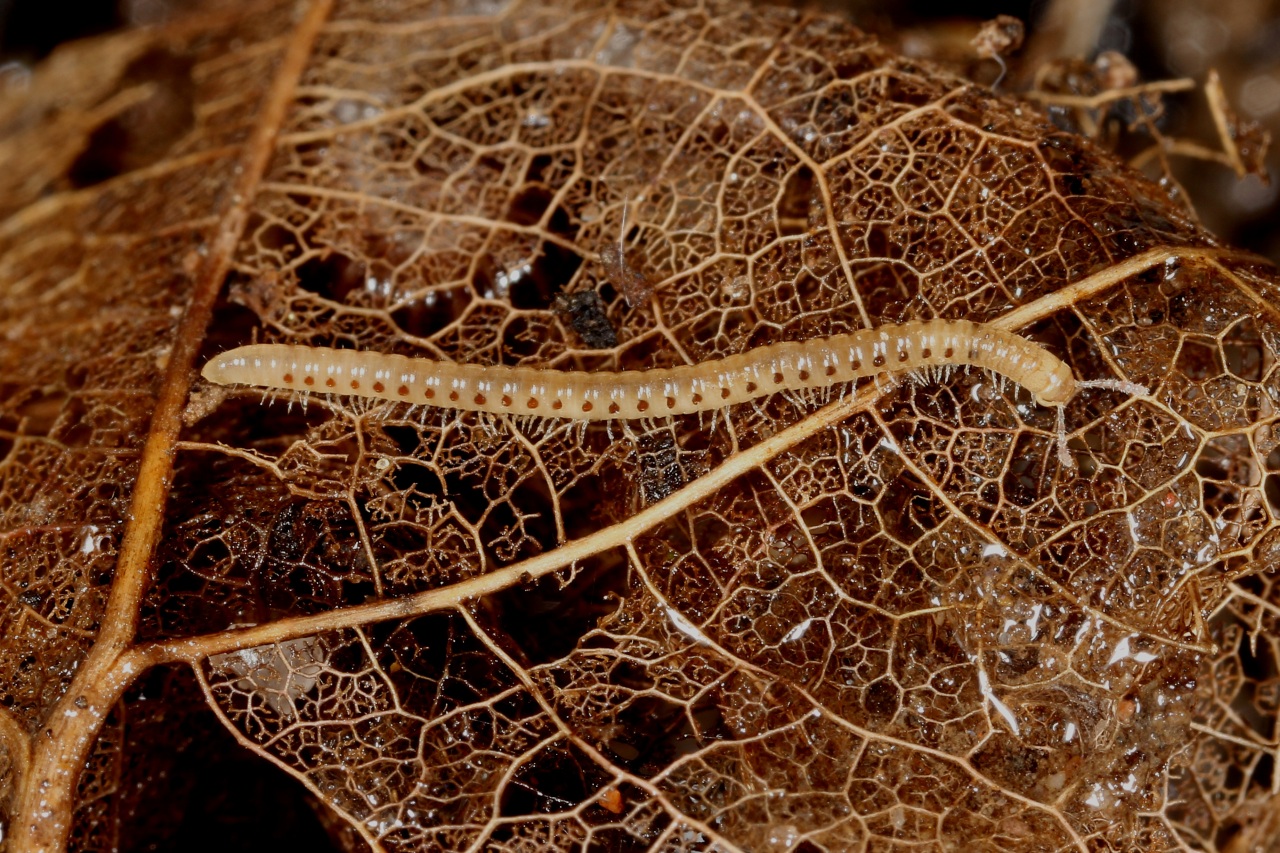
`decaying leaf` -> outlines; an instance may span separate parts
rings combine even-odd
[[[130,735],[145,695],[140,677],[189,665],[208,704],[242,743],[293,775],[372,849],[831,850],[1235,850],[1266,838],[1276,787],[1280,433],[1276,433],[1280,307],[1272,268],[1200,231],[1162,190],[1026,104],[890,52],[838,18],[734,3],[316,3],[280,2],[102,40],[55,57],[24,97],[0,104],[5,217],[0,227],[0,529],[6,594],[0,660],[0,789],[5,841],[17,850],[108,847],[122,830],[127,783],[149,772],[146,741]],[[1028,336],[1070,362],[1078,378],[1125,378],[1151,393],[1082,392],[1065,411],[1073,465],[1057,461],[1054,412],[979,372],[772,397],[713,414],[587,426],[328,397],[213,391],[194,377],[208,356],[252,339],[371,349],[475,363],[607,371],[709,361],[763,345],[930,317],[967,318]],[[605,267],[626,205],[631,226],[623,260],[653,288],[629,303]]]

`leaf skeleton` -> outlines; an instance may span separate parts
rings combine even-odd
[[[1028,389],[1039,405],[1058,409],[1058,456],[1068,466],[1063,409],[1080,387],[1101,387],[1139,395],[1149,393],[1145,386],[1121,380],[1076,380],[1069,366],[1038,344],[1002,329],[963,320],[936,319],[892,324],[824,338],[767,345],[727,357],[690,365],[629,371],[563,371],[538,368],[466,364],[366,351],[283,344],[253,344],[232,349],[207,362],[201,373],[210,382],[365,397],[461,410],[583,420],[620,420],[706,412],[783,391],[822,388],[876,375],[958,365],[983,367]]]

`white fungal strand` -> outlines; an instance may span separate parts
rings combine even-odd
[[[534,415],[581,420],[631,419],[709,411],[782,391],[825,387],[887,372],[905,372],[933,366],[974,365],[1007,377],[1030,391],[1042,406],[1062,406],[1078,387],[1069,367],[1039,345],[1011,333],[967,321],[933,320],[892,325],[826,338],[769,345],[717,360],[671,368],[615,372],[588,372],[464,364],[364,351],[280,344],[249,345],[230,350],[207,363],[201,374],[211,382],[366,397],[469,411]]]

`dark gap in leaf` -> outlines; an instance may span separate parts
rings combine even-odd
[[[1087,174],[1067,173],[1061,173],[1056,176],[1058,188],[1065,196],[1078,196],[1087,195],[1089,188],[1089,178]]]
[[[899,251],[894,248],[894,239],[891,233],[891,226],[885,223],[870,223],[864,232],[865,256],[869,258],[887,259],[896,257]]]
[[[1196,285],[1200,283],[1192,275],[1178,275],[1172,282],[1175,289],[1168,297],[1169,309],[1169,322],[1177,330],[1201,329],[1203,318],[1199,315],[1203,307],[1199,298]]]
[[[505,297],[505,284],[501,289],[496,285],[500,277],[505,280],[508,274],[499,270],[496,261],[491,253],[485,253],[474,260],[472,278],[470,283],[472,292],[478,297],[486,299],[493,299],[501,295]]]
[[[413,458],[398,461],[390,475],[390,480],[397,493],[403,495],[408,507],[420,506],[425,510],[432,505],[431,498],[444,498],[446,488],[437,470],[431,466]],[[403,432],[407,434],[412,429],[404,428]]]
[[[509,296],[511,304],[515,309],[536,310],[547,310],[553,305],[555,297],[569,285],[581,266],[582,258],[574,252],[555,243],[543,242],[540,247],[541,251],[534,257],[527,270],[509,283]]]
[[[564,170],[572,168],[572,157],[559,157],[544,153],[539,153],[531,156],[524,178],[524,182],[529,185],[539,185],[545,192],[550,185],[558,182],[562,177]],[[545,211],[548,205],[544,203],[541,208]]]
[[[414,457],[422,444],[420,428],[413,426],[382,421],[379,425],[380,431],[394,442],[399,453],[406,457]]]
[[[479,525],[492,507],[484,488],[487,475],[483,470],[479,470],[474,467],[460,467],[455,461],[450,459],[440,466],[444,480],[444,493],[449,495],[453,510],[470,525]]]
[[[370,662],[364,648],[358,643],[344,641],[338,634],[319,635],[322,639],[331,638],[330,642],[325,643],[326,654],[324,659],[327,668],[337,673],[361,673],[366,671]]]
[[[560,502],[566,536],[570,540],[579,538],[592,532],[598,528],[599,520],[596,515],[608,499],[619,497],[618,478],[616,470],[598,471],[581,476],[563,492]]]
[[[507,215],[507,220],[518,225],[529,226],[539,223],[555,198],[555,193],[550,187],[534,183],[525,185],[514,194]]]
[[[296,438],[304,436],[328,418],[328,414],[316,406],[303,407],[295,400],[268,397],[264,399],[257,389],[249,389],[235,400],[228,400],[209,416],[201,420],[197,436],[202,439],[213,436],[225,441],[235,440],[264,452],[283,453]]]
[[[612,305],[619,299],[620,293],[611,282],[606,279],[598,284],[598,292],[602,301],[606,305]]]
[[[1252,772],[1250,782],[1255,789],[1265,791],[1270,790],[1276,769],[1274,752],[1262,751]],[[1219,849],[1230,849],[1224,846]]]
[[[344,303],[351,292],[364,286],[367,270],[365,262],[333,250],[329,250],[305,261],[294,269],[298,288],[335,302]]]
[[[606,719],[597,719],[596,724],[613,733],[602,745],[607,752],[612,754],[623,768],[641,775],[658,772],[676,757],[689,754],[697,749],[694,733],[689,721],[690,708],[651,692],[628,699],[621,697]]]
[[[1258,683],[1267,683],[1274,679],[1280,671],[1269,644],[1255,641],[1246,633],[1242,633],[1238,647],[1238,651],[1242,673],[1249,680]],[[1252,725],[1258,724],[1254,711],[1245,711],[1242,718]],[[1269,729],[1263,728],[1256,732],[1265,738],[1272,737]]]
[[[569,746],[565,741],[558,740],[543,746],[532,754],[525,756],[502,791],[498,812],[501,818],[543,814],[558,814],[573,809],[607,784],[612,778],[577,749]],[[493,841],[522,839],[509,824],[506,829],[500,828],[493,835]]]
[[[566,587],[560,577],[544,577],[486,598],[486,607],[497,618],[496,627],[505,634],[507,647],[518,651],[519,657],[530,666],[541,666],[560,659],[571,653],[600,622],[616,610],[626,591],[627,577],[625,555],[620,549],[613,549],[576,562],[574,579]]]
[[[171,147],[190,132],[194,124],[193,100],[196,85],[192,77],[193,59],[160,50],[154,50],[135,59],[124,72],[118,84],[118,91],[145,86],[151,90],[145,100],[131,105],[95,129],[88,137],[84,149],[67,171],[72,187],[85,188],[158,162],[168,154]]]
[[[565,206],[561,205],[554,209],[547,223],[547,232],[572,240],[577,236],[577,230],[573,225],[578,215]]]
[[[504,502],[505,506],[534,507],[546,507],[548,511],[524,516],[519,522],[519,528],[523,533],[523,543],[520,556],[530,557],[542,552],[552,551],[558,546],[557,533],[551,508],[554,504],[554,496],[550,494],[546,481],[540,476],[532,476],[519,484],[512,492],[508,502]]]
[[[26,2],[8,2],[0,5],[0,61],[31,58],[42,59],[61,43],[88,37],[118,29],[127,23],[137,25],[145,22],[136,19],[138,11],[98,0],[66,0],[56,5]]]
[[[197,362],[197,367],[203,366],[204,362],[220,353],[232,348],[251,342],[255,331],[261,328],[262,318],[249,307],[226,301],[225,296],[217,304],[209,327],[210,331],[205,341],[201,357]],[[223,288],[224,295],[235,286],[230,285]]]
[[[156,557],[158,567],[155,588],[145,603],[142,633],[149,638],[176,636],[225,629],[234,623],[259,622],[269,617],[256,585],[254,572],[267,548],[270,527],[293,498],[276,479],[251,462],[217,452],[186,451],[179,456],[175,489],[168,507],[165,529]]]
[[[546,341],[539,336],[538,331],[542,326],[542,319],[521,314],[514,317],[503,327],[502,350],[506,358],[515,360],[531,357],[536,357],[542,354]]]
[[[129,690],[122,704],[125,710],[111,728],[121,740],[116,747],[126,756],[147,753],[152,759],[139,765],[127,760],[120,764],[121,779],[113,779],[119,800],[118,849],[208,853],[227,849],[272,852],[297,843],[305,850],[333,850],[312,809],[321,808],[295,779],[234,740],[197,698],[201,694],[185,667],[163,667],[148,671]]]
[[[1280,475],[1273,473],[1266,476],[1264,484],[1264,492],[1267,499],[1268,503],[1274,514],[1280,516]]]
[[[419,299],[404,305],[393,312],[391,316],[396,326],[408,335],[421,338],[429,338],[459,318],[471,302],[471,296],[464,287],[459,286],[436,290],[432,290]]]

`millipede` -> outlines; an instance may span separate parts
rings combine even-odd
[[[1063,408],[1080,387],[1104,387],[1135,394],[1147,394],[1145,386],[1119,380],[1077,381],[1068,365],[1040,345],[1010,332],[970,321],[938,319],[887,325],[824,338],[764,345],[739,354],[695,364],[641,370],[584,372],[509,366],[467,364],[367,351],[284,344],[252,344],[229,350],[206,363],[201,374],[210,382],[371,398],[459,410],[583,420],[626,420],[712,411],[783,391],[824,388],[884,373],[910,372],[932,367],[972,366],[988,370],[1023,386],[1041,406],[1058,408],[1061,428]],[[1067,462],[1064,436],[1060,427],[1059,455]]]

